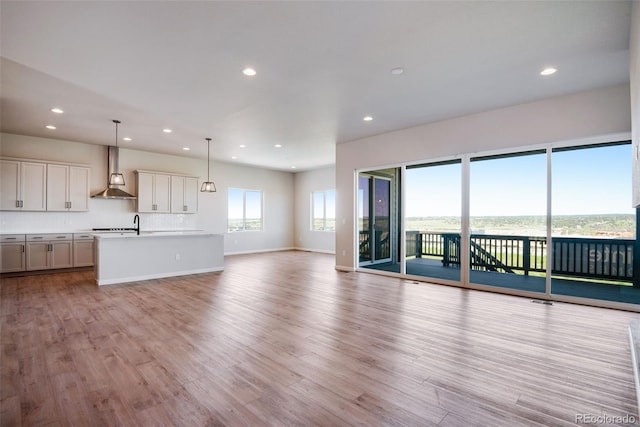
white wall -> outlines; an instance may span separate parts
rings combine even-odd
[[[225,234],[225,253],[251,252],[269,250],[288,249],[293,247],[293,174],[213,161],[211,175],[217,187],[217,193],[198,193],[199,212],[195,214],[140,214],[142,230],[175,229],[200,229],[222,234],[226,232],[227,208],[227,188],[231,187],[263,190],[264,197],[264,231]],[[89,212],[0,212],[0,232],[7,233],[82,231],[97,227],[131,227],[135,210],[135,201],[90,199]],[[91,194],[106,188],[107,176],[107,148],[103,146],[51,139],[40,138],[0,133],[0,156],[85,164],[91,168]],[[125,190],[136,195],[134,170],[140,169],[187,174],[200,177],[200,184],[207,176],[207,160],[160,154],[120,148],[120,170],[124,174],[126,183]]]
[[[314,191],[323,191],[335,189],[335,167],[330,167],[304,172],[299,172],[295,174],[294,184],[295,188],[295,246],[297,249],[331,253],[335,253],[335,232],[319,231],[312,231],[310,222],[311,216],[311,193]]]
[[[426,160],[463,154],[573,140],[631,131],[629,85],[615,86],[528,103],[415,127],[337,145],[336,156],[337,209],[336,220],[336,267],[343,269],[355,269],[355,254],[354,239],[356,223],[355,213],[355,173],[357,169],[380,167],[406,162]]]
[[[630,40],[630,76],[631,98],[632,134],[632,138],[634,146],[633,153],[633,206],[640,208],[640,1],[635,1],[632,6]]]

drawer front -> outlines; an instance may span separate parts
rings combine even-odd
[[[94,237],[92,233],[74,233],[73,236],[73,240],[93,240]]]
[[[5,235],[1,235],[0,238],[0,242],[4,243],[21,242],[25,242],[25,235],[23,234],[7,234]]]
[[[73,240],[73,233],[49,233],[47,234],[32,234],[26,235],[26,239],[28,242],[33,241],[48,241],[69,240]]]

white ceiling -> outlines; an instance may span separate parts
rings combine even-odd
[[[631,1],[547,1],[279,2],[135,1],[131,2],[65,1],[4,1],[0,2],[1,23],[0,128],[3,132],[108,145],[115,144],[114,118],[122,121],[118,135],[134,138],[132,142],[119,141],[120,147],[206,158],[206,137],[213,137],[212,158],[281,170],[307,170],[334,163],[336,143],[471,113],[629,81],[628,56]],[[538,72],[550,64],[559,70],[554,76],[542,77]],[[240,72],[247,66],[255,67],[258,75],[248,78]],[[399,77],[389,73],[396,66],[406,69]],[[61,116],[49,111],[56,105],[66,110]],[[55,132],[44,128],[48,123],[58,126]],[[161,132],[165,126],[174,130],[170,135]],[[367,114],[375,118],[368,123],[362,120]]]

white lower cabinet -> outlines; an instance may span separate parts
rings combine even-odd
[[[2,235],[0,238],[0,273],[17,272],[24,271],[26,266],[25,259],[25,235]]]
[[[31,271],[94,266],[94,239],[91,233],[48,233],[46,234],[32,234],[0,235],[0,273],[8,273],[24,271]]]
[[[49,241],[29,241],[26,245],[26,270],[39,270],[51,268]]]
[[[26,235],[26,271],[51,269],[68,268],[73,267],[73,234],[43,234],[39,235]]]
[[[87,234],[75,233],[73,237],[73,266],[77,267],[94,266],[94,240],[92,234]]]

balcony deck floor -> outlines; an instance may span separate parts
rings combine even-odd
[[[552,277],[552,294],[610,301],[638,304],[640,303],[640,289],[630,286],[598,283]],[[537,276],[526,276],[519,274],[513,274],[485,271],[470,271],[470,282],[474,284],[525,291],[543,293],[545,292],[545,278]],[[406,271],[407,275],[456,281],[460,281],[460,269],[456,267],[444,267],[440,260],[427,258],[412,258],[407,260]],[[396,262],[374,264],[363,268],[400,273],[400,264]]]

